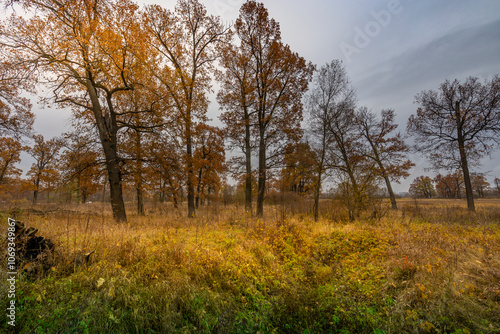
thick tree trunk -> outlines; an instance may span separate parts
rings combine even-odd
[[[121,176],[121,172],[119,164],[120,160],[117,153],[117,130],[116,121],[113,116],[111,110],[108,110],[106,114],[103,113],[95,87],[90,83],[88,83],[87,88],[92,104],[92,108],[94,115],[104,153],[110,188],[110,197],[114,221],[119,222],[126,222],[127,220],[122,191]],[[110,102],[110,97],[108,97],[108,102]]]
[[[265,192],[266,176],[266,150],[265,143],[263,138],[263,134],[262,132],[261,137],[259,144],[259,158],[258,183],[257,206],[257,210],[256,215],[263,218],[264,210],[263,208]]]
[[[110,188],[110,197],[113,215],[114,220],[117,222],[126,222],[127,220],[125,208],[123,199],[121,179],[121,173],[116,153],[109,149],[105,149],[106,165],[108,173],[108,177]]]
[[[457,133],[459,149],[460,156],[461,162],[461,166],[464,178],[464,184],[465,186],[468,210],[475,213],[475,208],[472,188],[469,169],[468,168],[468,163],[465,148],[465,143],[463,133],[461,118],[460,108],[460,104],[461,103],[457,102],[455,112],[456,116],[457,128]]]

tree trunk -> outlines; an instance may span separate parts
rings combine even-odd
[[[188,210],[188,217],[193,218],[195,214],[195,200],[193,180],[194,178],[192,150],[191,125],[190,118],[190,114],[186,123],[186,141],[187,163],[187,174],[188,174],[186,186],[187,190]]]
[[[258,184],[257,205],[257,209],[256,216],[263,217],[264,212],[263,208],[265,191],[266,177],[266,149],[264,139],[264,135],[265,134],[261,133],[259,145],[259,167]]]
[[[103,187],[102,195],[101,199],[101,203],[102,201],[104,204],[105,200],[105,194],[106,186],[106,182],[104,182]]]
[[[475,208],[472,188],[469,169],[468,168],[468,163],[465,148],[465,144],[463,134],[461,118],[460,107],[460,103],[456,101],[456,110],[455,110],[457,126],[457,133],[459,149],[461,161],[461,165],[464,178],[464,184],[465,186],[468,210],[475,213]]]
[[[252,178],[251,161],[251,157],[250,130],[249,117],[247,112],[245,112],[245,163],[246,167],[245,188],[245,211],[250,217],[252,214]]]
[[[136,189],[137,205],[137,209],[138,215],[144,216],[145,214],[144,207],[144,203],[142,187],[140,183]]]
[[[114,152],[108,150],[107,155],[105,148],[106,164],[108,172],[108,177],[110,188],[110,197],[113,215],[114,220],[117,222],[126,222],[127,220],[125,208],[123,198],[121,180],[121,172],[118,163],[118,158]],[[109,155],[113,156],[110,159]]]
[[[36,205],[38,194],[38,190],[34,190],[33,195],[33,199],[32,204],[35,205]]]
[[[354,203],[352,204],[352,208],[349,209],[349,217],[350,221],[354,221],[357,217],[362,205],[362,200],[361,196],[354,174],[351,172],[349,172],[349,177],[350,177],[353,189],[354,196],[353,197]]]
[[[317,183],[316,186],[314,197],[314,209],[313,207],[314,215],[314,221],[316,222],[318,221],[319,211],[319,200],[321,188],[321,182],[322,174],[321,169],[322,171],[322,166],[319,166]]]
[[[384,174],[383,178],[384,178],[389,195],[391,203],[391,207],[393,210],[397,210],[397,204],[395,196],[388,176]]]
[[[39,191],[40,178],[38,175],[35,181],[35,189],[33,193],[33,199],[32,204],[35,205],[36,205]]]
[[[117,127],[112,110],[108,110],[104,115],[95,87],[90,83],[88,83],[87,88],[92,103],[92,107],[105,157],[107,171],[110,188],[110,197],[114,221],[119,222],[126,222],[127,220],[122,191],[121,176],[121,172],[119,164],[120,160],[117,153]],[[108,97],[108,104],[110,104],[111,97]]]
[[[201,187],[202,178],[203,174],[203,170],[201,167],[198,173],[198,181],[196,191],[195,204],[195,208],[197,209],[199,208],[200,200],[200,194],[202,190]]]
[[[81,195],[82,199],[81,197],[82,204],[85,204],[87,200],[87,195],[85,191],[83,191],[82,190]]]
[[[165,186],[166,182],[161,179],[163,178],[160,178],[159,189],[159,201],[160,203],[164,203],[165,199]]]
[[[176,192],[173,192],[172,197],[173,202],[175,210],[176,208],[177,210],[179,206],[178,201],[178,197]]]
[[[137,131],[134,137],[134,146],[135,162],[136,166],[135,171],[135,182],[137,202],[137,209],[138,215],[145,216],[144,206],[143,183],[142,175],[143,170],[142,161],[142,150],[141,133]],[[135,120],[136,124],[139,124],[139,120],[138,115],[135,115]]]

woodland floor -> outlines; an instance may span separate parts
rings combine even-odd
[[[464,200],[404,200],[399,200],[399,211],[379,208],[376,218],[365,218],[352,222],[347,221],[341,208],[333,202],[322,201],[322,217],[316,224],[308,212],[310,203],[297,203],[286,207],[267,205],[264,219],[246,218],[240,205],[202,207],[194,219],[186,219],[184,211],[158,205],[149,207],[146,216],[133,215],[132,203],[129,209],[129,223],[114,224],[107,205],[96,203],[81,205],[42,205],[29,209],[4,203],[0,211],[0,237],[3,241],[7,232],[7,217],[13,217],[39,230],[38,234],[51,239],[56,245],[53,264],[46,270],[37,274],[19,274],[16,286],[16,332],[24,333],[500,333],[500,199],[476,200],[477,214],[467,213]],[[6,262],[3,258],[0,299],[7,301]],[[88,264],[75,265],[77,253],[95,250]],[[0,315],[0,332],[12,330],[4,310]]]

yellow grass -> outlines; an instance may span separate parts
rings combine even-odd
[[[265,220],[245,217],[241,206],[216,206],[201,208],[194,219],[185,218],[186,212],[166,206],[152,206],[145,217],[129,214],[128,224],[114,224],[108,207],[100,203],[66,206],[39,206],[36,211],[25,209],[17,210],[17,218],[57,244],[56,261],[49,270],[34,277],[21,276],[18,285],[17,327],[21,333],[99,333],[255,333],[335,333],[339,332],[384,333],[425,332],[448,333],[495,333],[500,331],[500,200],[477,200],[477,214],[468,213],[462,200],[413,200],[399,200],[400,211],[381,210],[383,217],[352,222],[345,221],[341,209],[331,202],[322,201],[324,216],[315,224],[308,213],[267,206]],[[95,250],[88,265],[75,266],[75,252]],[[10,208],[6,208],[1,217],[3,235]],[[2,326],[8,328],[3,314]]]

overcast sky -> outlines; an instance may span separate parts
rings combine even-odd
[[[319,66],[336,59],[342,59],[358,95],[359,105],[378,111],[384,108],[395,108],[400,129],[404,133],[408,117],[415,112],[414,96],[422,90],[437,89],[444,80],[457,78],[462,80],[469,76],[477,76],[483,81],[500,73],[500,0],[399,0],[349,0],[267,0],[263,3],[268,9],[271,17],[280,23],[283,41],[291,46],[292,50]],[[37,115],[36,130],[48,137],[55,136],[68,129],[66,122],[60,118],[61,110],[46,110],[36,111]],[[211,14],[220,15],[228,24],[236,19],[243,0],[200,0]],[[500,178],[500,154],[497,150],[494,160],[484,159],[481,171],[488,172],[490,182],[495,176]],[[407,191],[409,183],[417,176],[425,173],[426,161],[418,156],[412,156],[418,166],[410,177],[400,185],[394,186],[397,192]],[[176,1],[158,1],[144,0],[139,3],[159,3],[168,8],[174,9]],[[215,120],[219,112],[215,100],[210,107],[209,116]]]

